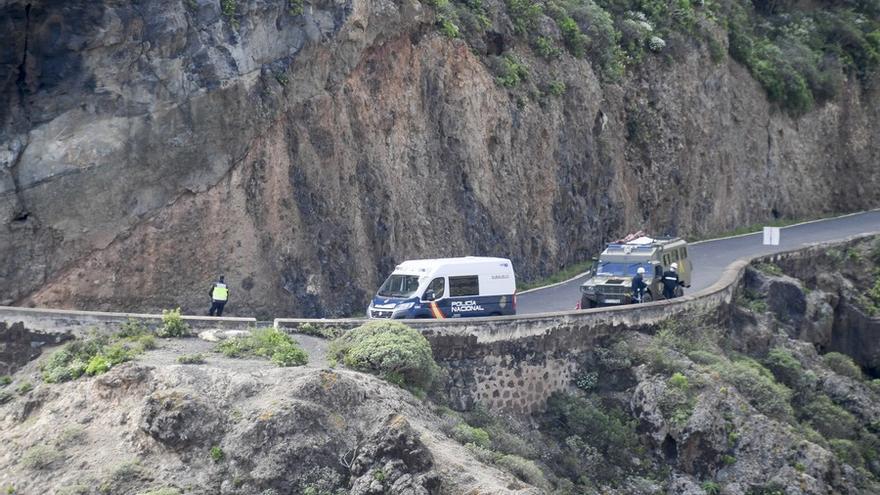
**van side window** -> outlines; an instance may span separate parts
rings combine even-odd
[[[677,250],[675,250],[670,253],[670,259],[674,262],[680,261],[679,260],[679,251]]]
[[[434,293],[435,299],[439,299],[445,296],[445,280],[443,277],[439,277],[432,280],[428,287],[426,291],[431,289]]]
[[[479,285],[478,276],[464,276],[460,277],[449,277],[450,297],[470,296],[479,295]]]
[[[688,258],[687,250],[686,246],[685,248],[682,248],[682,259],[684,259]]]
[[[670,263],[670,258],[669,254],[664,254],[663,257],[663,264],[664,266],[668,266]]]
[[[661,279],[663,275],[663,268],[659,265],[655,265],[655,275],[654,275],[657,280]]]

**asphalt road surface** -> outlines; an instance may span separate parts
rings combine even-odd
[[[689,246],[689,255],[693,265],[692,287],[685,292],[692,293],[710,286],[719,278],[724,268],[738,259],[788,250],[819,242],[837,240],[863,233],[880,233],[880,209],[858,214],[823,220],[782,228],[780,236],[780,246],[766,246],[762,244],[763,236],[761,232],[737,237],[717,239],[693,244]],[[584,276],[559,285],[522,294],[517,297],[517,314],[525,314],[569,310],[574,309],[580,298],[579,286],[588,278]]]

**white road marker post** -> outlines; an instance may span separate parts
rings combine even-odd
[[[780,241],[780,227],[763,227],[763,245],[779,245]]]

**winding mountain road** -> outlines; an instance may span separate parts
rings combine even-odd
[[[816,243],[842,239],[854,235],[866,233],[880,233],[880,209],[861,213],[800,224],[782,228],[779,246],[766,246],[762,244],[763,236],[761,232],[746,235],[717,239],[695,243],[689,246],[689,254],[693,264],[694,273],[691,288],[685,291],[692,293],[708,287],[718,280],[724,268],[738,259],[794,249]],[[517,299],[517,315],[569,310],[574,309],[580,298],[579,286],[588,278],[585,274],[560,284],[537,289],[520,294]]]

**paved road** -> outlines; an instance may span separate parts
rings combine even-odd
[[[716,281],[724,268],[737,259],[782,251],[801,247],[812,243],[836,240],[859,234],[880,232],[880,210],[857,214],[782,228],[779,246],[762,246],[762,232],[744,236],[707,241],[691,245],[689,251],[694,270],[692,286],[687,292],[695,292],[707,287]],[[579,287],[587,277],[581,277],[560,285],[519,295],[517,299],[517,314],[524,314],[574,309],[579,300]]]

